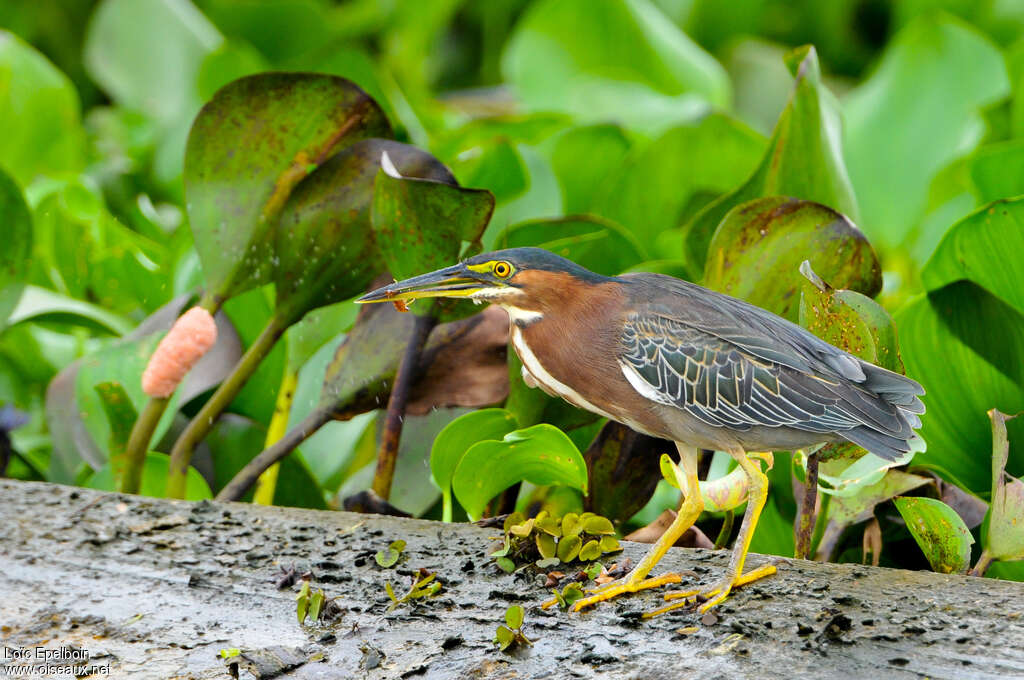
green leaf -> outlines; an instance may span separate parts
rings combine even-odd
[[[1024,263],[1018,257],[1007,257],[1007,253],[1024,252],[1024,198],[995,201],[972,213],[951,227],[922,271],[922,281],[928,290],[934,290],[961,279],[971,280],[1024,315]]]
[[[844,153],[862,211],[864,229],[875,242],[890,247],[902,244],[910,229],[924,217],[930,182],[939,170],[978,142],[983,127],[977,110],[1009,93],[1009,85],[1002,55],[996,46],[970,26],[948,15],[926,13],[911,22],[890,42],[875,72],[844,99]]]
[[[598,559],[602,553],[599,540],[591,540],[582,545],[578,556],[581,561],[590,561]]]
[[[1024,315],[972,282],[960,281],[914,299],[896,315],[895,322],[900,331],[902,356],[908,375],[921,383],[928,394],[924,397],[928,408],[920,434],[928,444],[928,453],[917,457],[917,463],[934,465],[944,470],[966,488],[977,494],[984,494],[990,489],[991,477],[986,467],[977,465],[979,452],[988,449],[991,443],[991,426],[984,414],[993,407],[1010,414],[1024,409]],[[1024,451],[1010,450],[1011,469],[1024,469]],[[1024,428],[1017,430],[1024,436]]]
[[[569,563],[576,559],[583,545],[582,539],[577,535],[561,538],[557,545],[556,555],[561,562]]]
[[[223,42],[214,50],[205,54],[195,76],[199,99],[205,101],[211,99],[220,88],[237,79],[271,69],[263,55],[250,44],[235,40],[228,40]]]
[[[939,573],[962,573],[969,566],[970,546],[975,542],[963,521],[955,511],[943,502],[931,498],[915,497],[900,497],[895,500],[896,507],[906,522],[909,530],[928,560],[933,570]]]
[[[169,457],[165,454],[150,451],[145,458],[139,495],[160,498],[165,496],[166,480],[169,468]],[[198,470],[190,466],[187,473],[185,500],[195,501],[213,498],[210,487]],[[95,471],[84,483],[84,487],[113,492],[117,490],[117,482],[111,464],[108,462]]]
[[[325,595],[323,590],[318,590],[313,592],[309,601],[309,617],[315,622],[319,620],[321,612],[322,606],[324,602]]]
[[[536,535],[535,541],[538,550],[543,560],[549,560],[556,557],[556,546],[554,538],[550,534],[544,533],[540,533]]]
[[[508,573],[512,573],[515,571],[516,567],[515,563],[510,559],[506,557],[502,556],[496,558],[496,563],[504,572]]]
[[[405,540],[396,540],[389,544],[387,550],[378,551],[375,555],[375,560],[378,565],[384,568],[388,568],[396,564],[400,557],[402,552],[406,546]]]
[[[586,268],[605,275],[615,275],[645,259],[645,249],[631,233],[614,223],[597,217],[582,216],[536,220],[515,224],[502,231],[496,238],[496,247],[505,248],[532,246],[544,248],[569,259]]]
[[[572,537],[577,536],[583,531],[583,523],[577,513],[573,512],[565,513],[562,518],[561,535],[565,537]]]
[[[508,607],[505,613],[505,620],[508,627],[513,630],[521,628],[524,618],[524,611],[522,607],[518,605]]]
[[[801,262],[809,258],[814,271],[835,287],[856,290],[873,297],[881,288],[881,268],[873,250],[863,235],[846,217],[821,204],[782,197],[770,197],[743,203],[729,212],[716,230],[709,246],[703,285],[717,291],[741,298],[795,322],[799,315],[799,292],[806,282],[800,271]]]
[[[630,140],[619,126],[614,124],[601,124],[571,128],[557,135],[551,142],[550,158],[552,167],[562,189],[564,212],[569,215],[587,213],[603,194],[601,183],[621,166],[630,148]]]
[[[452,478],[453,491],[471,518],[479,518],[488,502],[501,491],[519,481],[528,481],[536,485],[561,484],[586,492],[587,486],[586,465],[576,446],[556,427],[546,424],[542,424],[508,433],[501,441],[486,441],[475,444],[465,453]]]
[[[599,540],[599,545],[602,553],[607,553],[616,552],[622,550],[621,546],[617,538],[613,536],[604,536]]]
[[[588,208],[623,225],[645,246],[645,252],[656,258],[676,257],[678,250],[658,247],[657,237],[687,221],[708,202],[741,184],[754,170],[766,147],[766,139],[726,114],[713,113],[691,124],[672,128],[656,139],[635,147],[604,184],[593,186],[594,200]]]
[[[1024,483],[1021,479],[1010,477],[1005,471],[1010,449],[1007,433],[1006,422],[1017,416],[1008,416],[994,409],[988,413],[992,423],[993,445],[992,476],[992,501],[989,512],[987,533],[985,537],[985,549],[993,558],[1001,560],[1013,560],[1024,559]]]
[[[20,299],[31,262],[32,240],[32,221],[30,212],[20,189],[13,179],[0,169],[0,212],[4,225],[4,246],[0,251],[0,332],[6,327],[8,318]],[[0,31],[0,54],[2,54],[4,37]]]
[[[28,320],[43,320],[64,321],[99,328],[117,335],[124,335],[134,328],[134,323],[119,315],[87,302],[70,298],[57,292],[30,285],[25,287],[20,299],[8,318],[8,324],[12,325]]]
[[[694,116],[707,103],[725,107],[730,97],[729,83],[723,68],[673,24],[663,13],[647,0],[610,0],[596,4],[583,0],[545,0],[532,5],[509,40],[502,63],[505,76],[529,110],[564,111],[585,122],[624,121],[628,127],[654,131]]]
[[[242,78],[221,89],[196,118],[187,141],[184,178],[189,220],[210,291],[224,299],[269,281],[274,271],[273,247],[279,215],[296,185],[334,154],[362,138],[389,136],[389,126],[378,106],[367,95],[345,79],[317,74],[269,73]]]
[[[432,478],[443,494],[446,506],[450,506],[450,492],[452,477],[462,457],[476,443],[487,440],[499,440],[517,427],[516,419],[512,414],[504,409],[494,409],[478,410],[461,416],[450,423],[436,436],[431,449],[430,462]]]
[[[303,624],[308,615],[308,611],[310,595],[310,582],[307,580],[303,580],[300,590],[296,597],[297,607],[296,611],[299,624]]]
[[[496,630],[495,643],[497,643],[502,651],[508,648],[515,640],[515,635],[512,630],[501,624]]]
[[[1024,139],[1013,139],[1001,143],[985,146],[978,150],[969,160],[969,172],[973,192],[979,204],[1024,194]]]
[[[687,484],[683,475],[677,464],[671,459],[670,455],[662,453],[659,460],[661,474],[665,481],[676,489],[682,490]]]
[[[41,54],[17,36],[5,30],[0,30],[0,127],[4,132],[4,142],[0,147],[0,166],[24,186],[40,175],[82,169],[85,153],[85,137],[80,120],[78,96],[72,82]]]
[[[706,206],[683,227],[685,243],[684,254],[692,271],[701,271],[708,256],[708,246],[716,228],[729,211],[744,202],[764,196],[785,196],[819,202],[852,218],[857,219],[857,207],[841,154],[839,114],[834,99],[822,83],[817,54],[813,47],[805,46],[788,53],[787,63],[796,80],[788,104],[778,119],[766,152],[756,170],[741,186]]]
[[[607,535],[614,534],[614,527],[609,519],[601,516],[595,515],[584,520],[583,525],[583,529],[585,533],[597,535]]]
[[[121,478],[124,462],[124,454],[133,427],[138,415],[129,395],[121,384],[116,382],[100,382],[93,387],[100,398],[110,427],[110,436],[108,450],[108,455],[116,480]]]

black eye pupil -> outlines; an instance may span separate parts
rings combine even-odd
[[[503,263],[499,263],[496,268],[496,273],[500,276],[504,276],[508,274],[509,269],[508,265]]]

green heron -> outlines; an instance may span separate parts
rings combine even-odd
[[[509,313],[512,343],[522,362],[525,381],[582,408],[652,436],[676,441],[685,480],[684,499],[674,522],[629,575],[599,589],[574,605],[576,610],[616,596],[680,580],[675,574],[648,579],[649,572],[704,510],[697,475],[698,449],[726,451],[749,476],[748,500],[743,520],[724,579],[713,585],[676,596],[701,596],[703,612],[725,599],[732,588],[775,572],[775,566],[765,565],[743,574],[744,560],[768,491],[768,479],[749,452],[792,450],[830,442],[852,442],[890,462],[909,451],[925,407],[918,397],[925,392],[915,381],[862,360],[827,343],[797,325],[753,305],[682,280],[653,273],[633,273],[612,277],[596,274],[568,260],[539,248],[515,248],[478,255],[453,266],[385,286],[360,298],[359,302],[409,301],[431,297],[464,298],[500,305]]]

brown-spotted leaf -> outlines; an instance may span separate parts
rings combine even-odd
[[[660,478],[659,459],[661,454],[674,452],[674,443],[638,433],[627,427],[610,420],[602,428],[584,454],[590,481],[590,494],[583,499],[585,509],[599,514],[617,523],[627,520],[642,508],[651,497]]]
[[[210,290],[222,300],[269,281],[273,268],[273,232],[279,214],[297,184],[334,154],[362,138],[390,136],[390,125],[377,103],[351,82],[334,76],[306,73],[264,73],[236,80],[218,91],[199,113],[190,132],[186,148],[184,177],[187,213]]]

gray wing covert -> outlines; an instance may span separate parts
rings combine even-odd
[[[756,425],[769,427],[788,426],[807,431],[827,432],[855,427],[860,422],[843,410],[831,389],[835,384],[776,363],[756,358],[726,340],[679,321],[651,313],[630,315],[621,337],[622,353],[619,360],[626,376],[637,391],[649,399],[684,410],[709,425],[745,431]]]

